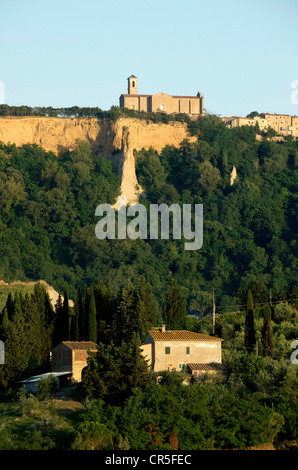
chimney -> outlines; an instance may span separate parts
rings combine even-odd
[[[166,325],[164,324],[162,324],[160,331],[163,333],[166,331]]]

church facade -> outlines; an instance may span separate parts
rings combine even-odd
[[[204,96],[198,92],[197,96],[174,96],[163,93],[158,93],[154,95],[150,95],[138,94],[138,79],[132,74],[128,79],[128,93],[120,95],[120,107],[124,107],[129,109],[133,109],[137,111],[154,112],[163,112],[170,114],[184,113],[190,116],[198,116],[204,114]]]

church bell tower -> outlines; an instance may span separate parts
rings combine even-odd
[[[137,80],[138,80],[136,76],[132,75],[128,78],[128,94],[133,95],[131,94],[136,95],[137,93]]]

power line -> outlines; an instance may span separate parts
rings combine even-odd
[[[222,310],[228,308],[235,308],[235,309],[243,307],[245,308],[247,306],[244,304],[240,305],[216,305],[216,310]],[[282,300],[271,302],[272,305],[273,304],[286,303],[298,301],[298,299],[290,299],[286,300]],[[268,301],[266,302],[262,302],[254,303],[254,306],[261,305],[266,305],[270,304],[270,302]],[[241,311],[238,311],[234,313],[238,313]],[[211,307],[206,307],[209,308],[213,308]]]

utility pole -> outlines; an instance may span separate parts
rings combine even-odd
[[[270,305],[272,305],[272,300],[271,291],[271,287],[270,289]]]
[[[215,334],[215,308],[214,293],[214,287],[213,289],[213,334]]]

